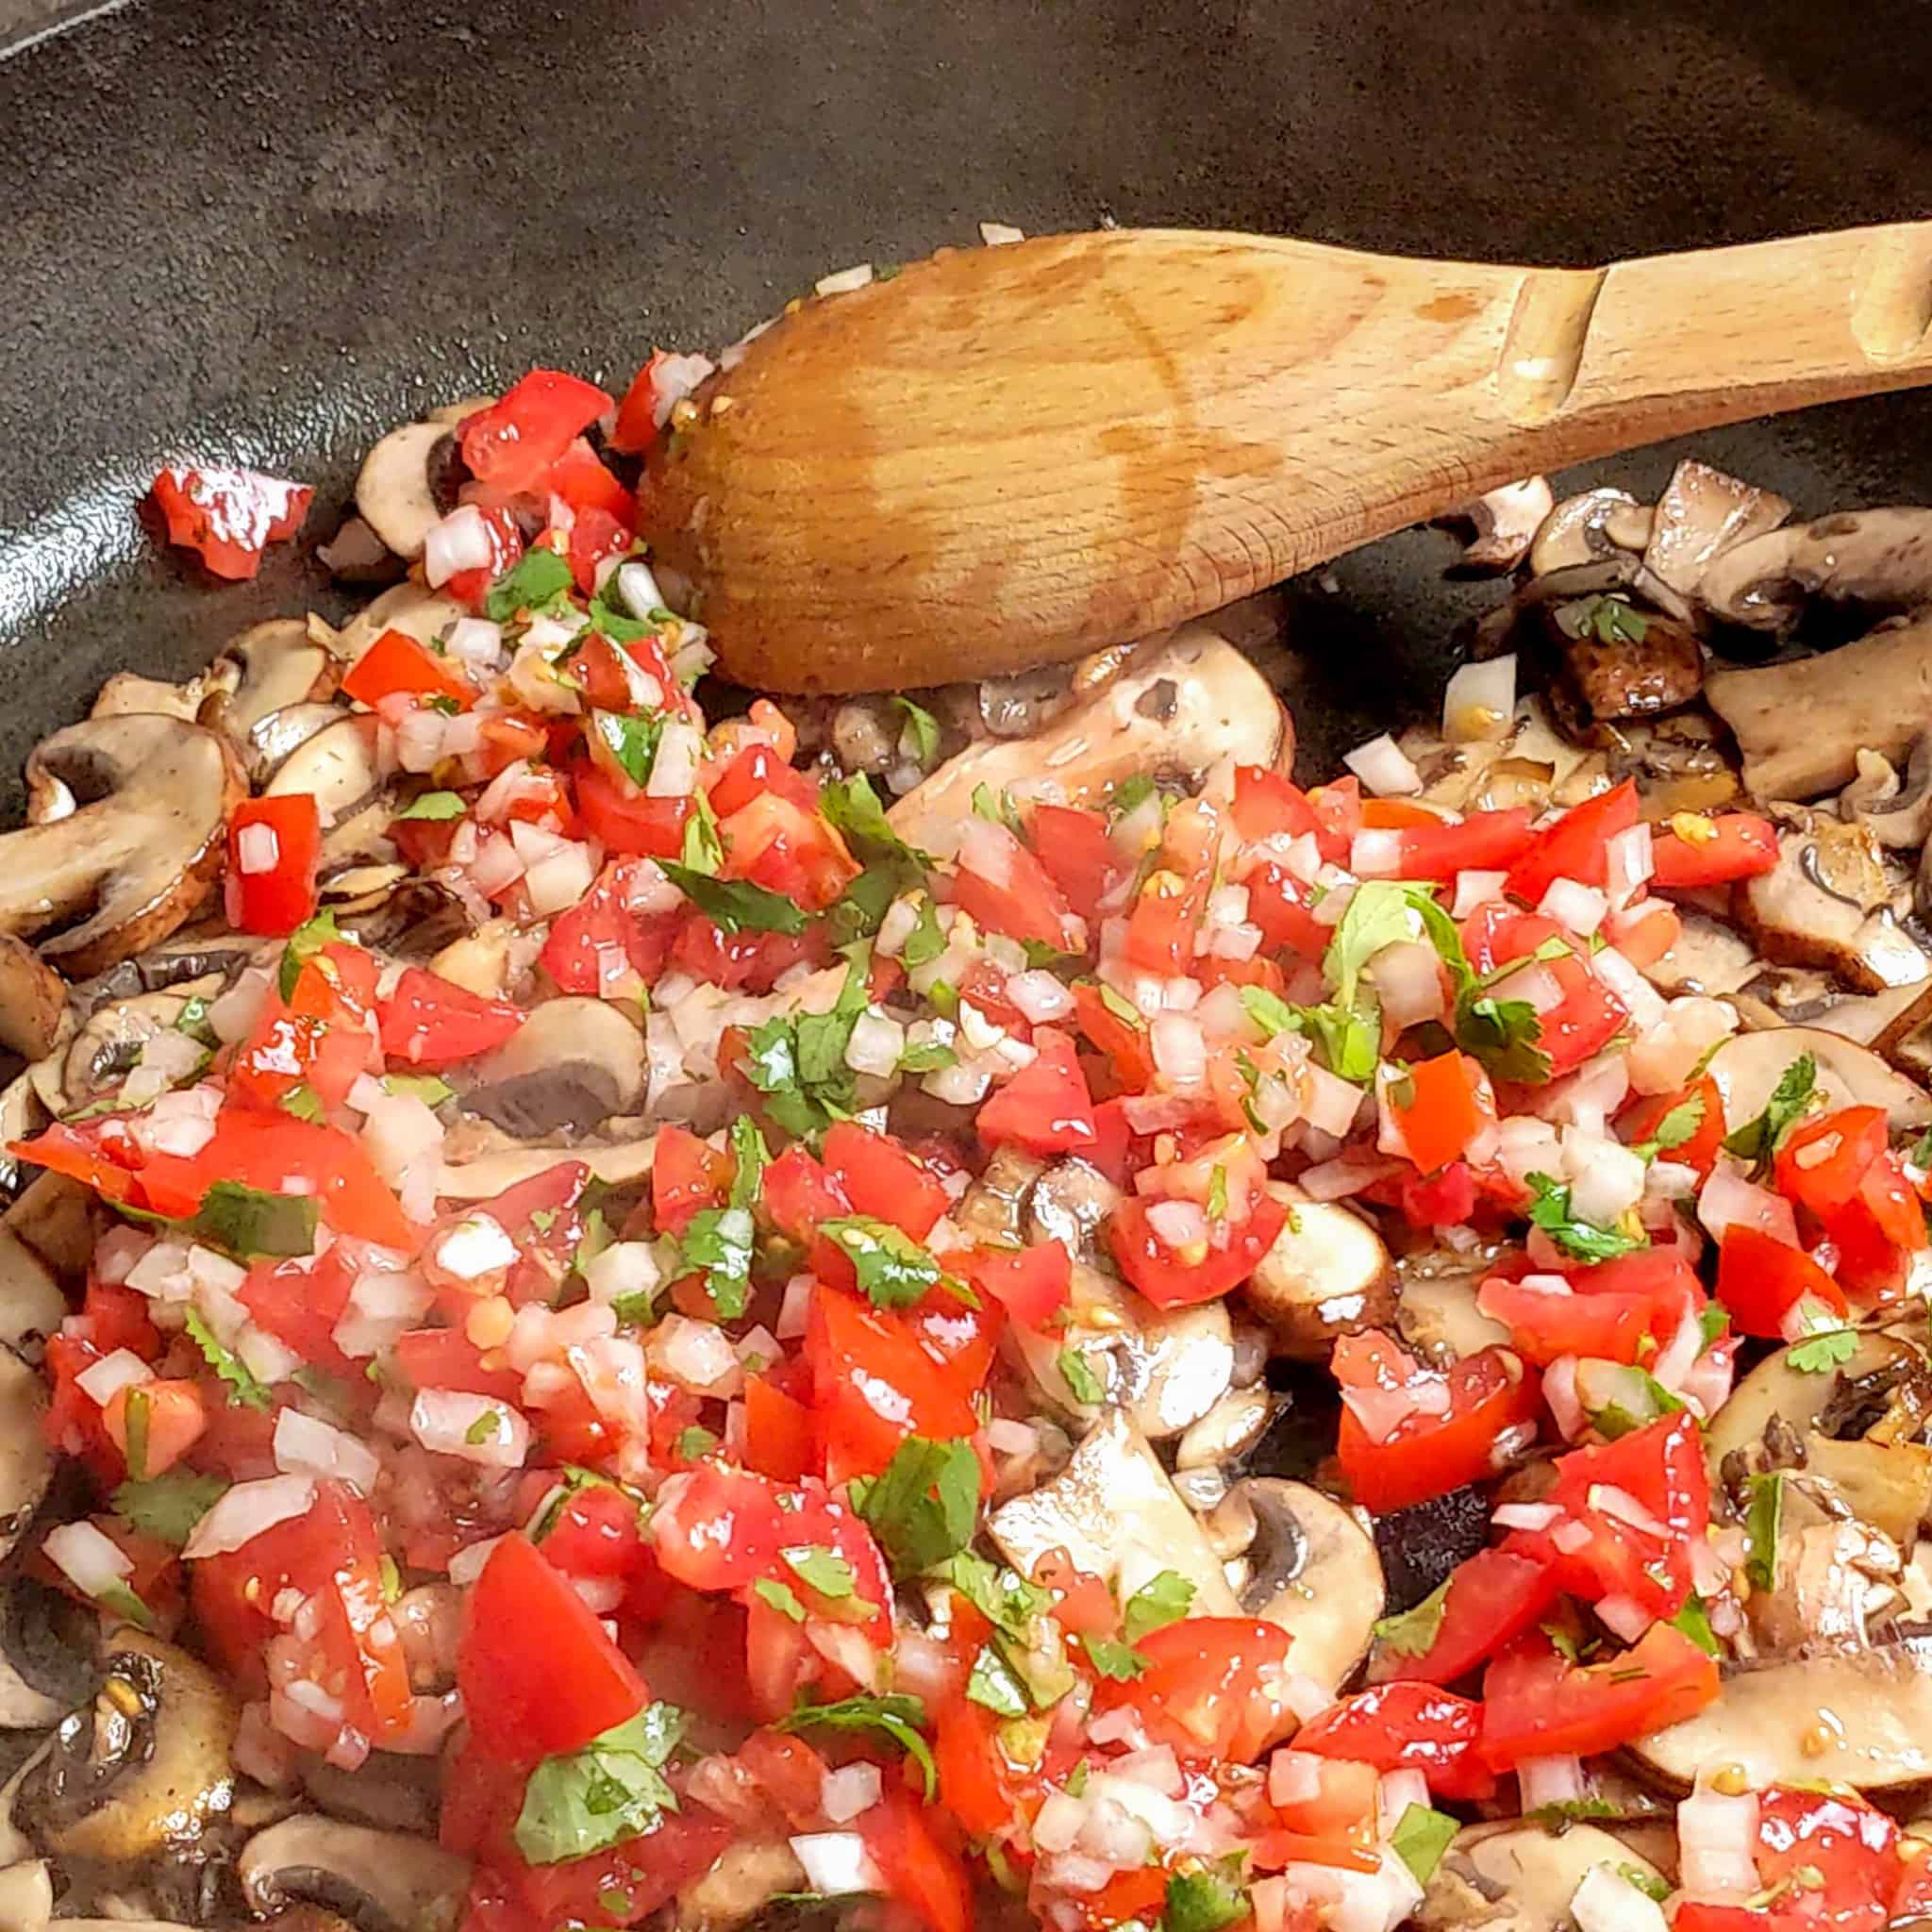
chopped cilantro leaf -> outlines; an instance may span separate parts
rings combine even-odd
[[[1130,1681],[1141,1675],[1150,1666],[1149,1660],[1127,1644],[1082,1633],[1079,1641],[1094,1669],[1107,1678],[1121,1681]]]
[[[941,728],[937,720],[931,713],[903,695],[895,695],[891,702],[905,717],[914,741],[917,761],[923,769],[929,767],[937,758],[941,742]]]
[[[661,1773],[681,1738],[685,1718],[674,1706],[657,1703],[594,1739],[581,1750],[544,1758],[530,1774],[514,1831],[516,1846],[526,1862],[540,1866],[577,1858],[657,1829],[665,1812],[677,1810],[678,1801]]]
[[[1817,1333],[1789,1347],[1785,1357],[1789,1366],[1801,1373],[1817,1374],[1840,1365],[1851,1357],[1857,1347],[1857,1335],[1847,1327]]]
[[[467,809],[466,803],[458,792],[439,790],[424,791],[394,815],[397,820],[439,822],[452,821],[462,817]]]
[[[1777,1550],[1782,1517],[1784,1475],[1778,1471],[1750,1476],[1748,1487],[1746,1574],[1757,1588],[1769,1591],[1775,1587]]]
[[[139,1532],[177,1548],[186,1544],[194,1527],[230,1486],[225,1478],[175,1469],[143,1480],[124,1482],[111,1493],[112,1509]]]
[[[1406,1612],[1378,1620],[1374,1626],[1374,1637],[1384,1649],[1395,1655],[1415,1657],[1426,1656],[1436,1642],[1445,1613],[1449,1581],[1446,1577],[1441,1585]]]
[[[1764,1111],[1727,1136],[1723,1143],[1726,1151],[1757,1164],[1768,1160],[1774,1153],[1784,1134],[1809,1107],[1816,1089],[1816,1063],[1813,1056],[1807,1052],[1794,1058],[1780,1076],[1768,1100]]]
[[[937,1795],[937,1768],[930,1749],[921,1732],[927,1722],[924,1702],[908,1692],[881,1695],[857,1695],[825,1705],[802,1703],[772,1727],[782,1732],[819,1728],[850,1731],[877,1730],[899,1745],[920,1766],[927,1803]]]
[[[870,1526],[897,1575],[916,1574],[954,1556],[971,1541],[977,1519],[980,1471],[977,1458],[968,1441],[935,1441],[912,1435],[899,1445],[887,1468],[878,1477],[850,1485],[854,1508]]]
[[[859,1287],[875,1307],[889,1308],[908,1307],[940,1285],[944,1274],[936,1259],[917,1242],[889,1223],[863,1214],[835,1218],[821,1224],[818,1231],[852,1261]]]
[[[285,943],[278,969],[277,989],[284,1002],[291,998],[303,967],[330,944],[342,939],[332,911],[324,909],[296,928]]]
[[[982,1646],[973,1662],[966,1689],[966,1697],[1001,1716],[1009,1718],[1025,1717],[1030,1707],[1024,1682],[996,1645],[990,1642]]]
[[[1458,1819],[1412,1802],[1406,1807],[1391,1836],[1391,1846],[1421,1885],[1426,1886],[1448,1846],[1460,1827]]]
[[[571,588],[574,578],[569,561],[553,549],[540,546],[527,550],[516,564],[492,581],[485,596],[485,615],[500,624],[514,618],[520,610],[534,609]]]
[[[1173,1570],[1161,1571],[1127,1599],[1123,1608],[1122,1633],[1130,1646],[1143,1636],[1187,1617],[1196,1593],[1195,1585]]]
[[[1057,1357],[1057,1366],[1074,1401],[1086,1407],[1097,1406],[1105,1400],[1106,1391],[1100,1376],[1085,1352],[1070,1346],[1060,1350]]]
[[[1534,1173],[1525,1177],[1533,1197],[1527,1218],[1567,1254],[1585,1261],[1601,1261],[1628,1254],[1648,1244],[1642,1237],[1613,1228],[1607,1228],[1574,1218],[1571,1207],[1571,1191],[1546,1174]]]
[[[229,1403],[265,1410],[272,1407],[271,1391],[210,1330],[197,1310],[190,1307],[185,1315],[185,1330],[199,1348],[216,1376],[230,1389]]]

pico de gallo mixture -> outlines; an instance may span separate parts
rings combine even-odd
[[[1183,783],[1153,763],[1083,796],[1046,761],[941,824],[908,812],[948,762],[933,711],[900,699],[890,782],[810,762],[780,702],[710,723],[693,693],[710,659],[702,626],[654,576],[631,457],[675,428],[685,358],[656,357],[625,397],[542,369],[451,425],[460,482],[408,579],[461,608],[429,636],[384,627],[341,664],[332,701],[367,731],[400,863],[508,945],[500,985],[365,935],[323,901],[329,812],[311,792],[237,790],[216,892],[250,962],[148,1041],[108,1093],[10,1150],[97,1196],[98,1236],[81,1303],[46,1344],[47,1439],[85,1474],[92,1508],[32,1536],[36,1575],[213,1668],[234,1700],[233,1766],[249,1789],[298,1794],[313,1764],[374,1780],[398,1759],[437,1767],[436,1838],[463,1877],[444,1918],[468,1932],[774,1924],[1377,1932],[1422,1915],[1470,1825],[1649,1827],[1560,1901],[1586,1932],[1861,1932],[1932,1907],[1924,1842],[1849,1782],[1762,1779],[1717,1749],[1673,1790],[1613,1769],[1716,1706],[1733,1669],[1762,1657],[1746,1608],[1774,1583],[1785,1475],[1728,1488],[1706,1446],[1742,1367],[1767,1357],[1826,1386],[1864,1335],[1903,1312],[1926,1240],[1926,1152],[1796,1051],[1741,1117],[1731,1006],[1652,986],[1685,903],[1771,869],[1774,826],[1750,810],[1652,817],[1629,781],[1560,809],[1436,809],[1386,739],[1309,790],[1287,767],[1216,759]],[[617,1119],[478,1141],[463,1107],[564,999],[593,1072],[628,1037],[644,1073]],[[168,533],[223,576],[245,575],[307,513],[308,491],[243,472],[179,468],[156,485]],[[1374,1579],[1369,1606],[1318,1579],[1292,1614],[1267,1614],[1232,1495],[1285,1473]],[[1425,1249],[1468,1276],[1467,1343],[1424,1345],[1403,1324],[1403,1258]],[[1222,1365],[1202,1400],[1150,1416],[1129,1346],[1209,1334]],[[1375,1555],[1458,1498],[1474,1530],[1432,1581],[1394,1591]],[[1025,1213],[1024,1190],[1073,1177],[1083,1211]],[[1372,1265],[1332,1281],[1339,1216]],[[1320,1436],[1278,1464],[1284,1420]]]

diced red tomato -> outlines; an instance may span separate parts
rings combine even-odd
[[[1851,1791],[1825,1791],[1773,1787],[1759,1794],[1757,1865],[1761,1886],[1772,1891],[1795,1880],[1792,1890],[1772,1903],[1771,1913],[1790,1928],[1804,1924],[1831,1927],[1833,1932],[1875,1932],[1889,1922],[1901,1924],[1907,1916],[1897,1910],[1900,1890],[1909,1889],[1914,1867],[1904,1865],[1899,1857],[1900,1831],[1891,1818]]]
[[[1539,1046],[1550,1058],[1552,1077],[1560,1076],[1601,1050],[1630,1019],[1626,1008],[1573,949],[1541,961],[1541,969],[1554,977],[1563,996],[1558,1006],[1541,1014]],[[1555,920],[1513,911],[1499,901],[1481,906],[1462,924],[1462,939],[1471,964],[1479,974],[1487,974],[1503,962],[1529,958],[1546,941],[1567,938]],[[1510,980],[1506,976],[1495,985],[1498,998],[1510,998]]]
[[[1619,1119],[1619,1127],[1626,1144],[1639,1145],[1656,1138],[1669,1116],[1682,1107],[1694,1106],[1698,1110],[1697,1124],[1690,1138],[1660,1153],[1658,1158],[1693,1169],[1702,1179],[1707,1177],[1722,1148],[1725,1126],[1722,1095],[1714,1080],[1705,1074],[1674,1092],[1640,1099]]]
[[[265,1108],[280,1107],[296,1089],[304,1087],[327,1108],[341,1105],[358,1079],[377,1063],[367,1027],[378,973],[375,958],[359,946],[331,944],[301,965],[286,1002],[275,988],[269,991],[252,1031],[235,1049],[226,1068],[228,1099]]]
[[[456,1667],[475,1746],[506,1763],[530,1764],[546,1756],[573,1751],[644,1708],[650,1694],[642,1679],[561,1572],[522,1536],[508,1536],[493,1548],[465,1603]]]
[[[1425,1649],[1419,1651],[1378,1643],[1369,1673],[1375,1681],[1417,1680],[1442,1685],[1453,1684],[1545,1615],[1557,1594],[1557,1582],[1545,1565],[1498,1549],[1485,1549],[1467,1557],[1449,1574],[1440,1607],[1440,1616]]]
[[[623,453],[637,454],[647,450],[658,435],[656,371],[668,358],[665,351],[656,350],[639,370],[618,406],[615,425],[609,440],[611,447]]]
[[[1124,874],[1102,813],[1058,805],[1035,805],[1028,817],[1029,841],[1041,863],[1071,908],[1091,925],[1098,920],[1102,902]]]
[[[459,1327],[408,1329],[398,1337],[392,1353],[398,1372],[412,1388],[470,1392],[514,1405],[521,1400],[523,1378],[497,1351],[485,1353]]]
[[[1003,825],[974,823],[975,856],[983,869],[959,870],[953,881],[955,902],[982,928],[1020,941],[1034,941],[1066,953],[1081,950],[1071,924],[1072,908],[1041,860]]]
[[[807,911],[821,911],[836,901],[860,870],[839,833],[814,809],[803,808],[774,789],[762,793],[721,822],[720,832],[727,856],[722,875],[750,881],[791,899]]]
[[[577,564],[579,534],[591,538],[585,556],[591,565],[602,557],[627,551],[637,519],[637,500],[583,437],[577,437],[553,465],[543,482],[549,492],[568,505],[575,515],[570,540],[574,572]],[[594,583],[589,571],[577,587],[588,594]],[[612,541],[617,531],[622,531],[622,541]]]
[[[237,1294],[254,1322],[310,1364],[346,1377],[361,1372],[336,1344],[332,1331],[344,1312],[358,1270],[339,1245],[315,1261],[257,1261]]]
[[[980,1108],[975,1129],[985,1145],[1015,1144],[1032,1153],[1046,1155],[1077,1152],[1092,1145],[1096,1138],[1092,1099],[1071,1036],[1056,1028],[1043,1025],[1033,1032],[1034,1059],[1011,1077]]]
[[[1022,1327],[1044,1331],[1071,1298],[1072,1259],[1062,1242],[1055,1240],[1026,1247],[1008,1249],[983,1247],[947,1258],[980,1294],[994,1298]]]
[[[1433,1177],[1404,1174],[1400,1181],[1400,1204],[1406,1219],[1414,1227],[1464,1226],[1474,1215],[1479,1195],[1475,1176],[1466,1161],[1455,1160]]]
[[[1492,1794],[1495,1781],[1479,1755],[1483,1720],[1483,1706],[1420,1681],[1381,1684],[1342,1700],[1302,1727],[1293,1740],[1295,1750],[1367,1763],[1383,1773],[1410,1769],[1423,1771],[1433,1794],[1456,1800],[1477,1800]]]
[[[1294,1726],[1286,1683],[1291,1669],[1289,1634],[1275,1624],[1238,1617],[1190,1617],[1146,1634],[1134,1645],[1149,1667],[1131,1680],[1102,1678],[1095,1688],[1094,1709],[1101,1713],[1124,1707],[1134,1709],[1149,1737],[1191,1759],[1252,1762]]]
[[[1481,1310],[1510,1328],[1512,1346],[1541,1368],[1567,1355],[1633,1364],[1669,1343],[1684,1321],[1705,1305],[1695,1274],[1676,1251],[1659,1246],[1594,1266],[1574,1268],[1571,1293],[1493,1276],[1484,1282],[1479,1294]]]
[[[1371,1434],[1348,1398],[1351,1391],[1361,1391],[1360,1407],[1378,1407],[1427,1377],[1419,1363],[1390,1335],[1372,1330],[1338,1340],[1330,1366],[1344,1393],[1336,1452],[1357,1502],[1377,1514],[1399,1509],[1493,1474],[1499,1442],[1536,1417],[1541,1403],[1538,1385],[1507,1352],[1492,1347],[1455,1363],[1445,1375],[1449,1406],[1446,1414],[1413,1409],[1384,1433]]]
[[[676,932],[675,917],[646,919],[629,909],[627,896],[638,873],[635,860],[608,863],[585,897],[555,918],[539,962],[562,991],[579,994],[600,994],[627,970],[648,984],[661,972]]]
[[[1850,1307],[1837,1282],[1806,1252],[1754,1227],[1737,1222],[1726,1227],[1721,1244],[1716,1294],[1741,1334],[1782,1340],[1784,1319],[1794,1306],[1807,1298],[1833,1314],[1847,1318]]]
[[[1438,1057],[1412,1064],[1408,1071],[1408,1104],[1391,1103],[1403,1141],[1416,1168],[1424,1174],[1434,1174],[1460,1157],[1494,1117],[1484,1100],[1484,1085],[1479,1065],[1454,1049]]]
[[[483,997],[422,967],[408,967],[378,1008],[382,1051],[389,1058],[432,1071],[493,1051],[506,1044],[521,1027],[526,1013],[512,1002]]]
[[[165,522],[169,542],[196,552],[212,575],[233,580],[256,577],[267,544],[291,538],[302,525],[313,498],[313,490],[242,468],[176,464],[161,469],[152,487],[152,498]]]
[[[781,1482],[795,1482],[808,1475],[823,1474],[815,1453],[812,1413],[808,1406],[778,1387],[770,1376],[750,1376],[745,1383],[745,1462],[753,1471]]]
[[[968,1876],[958,1857],[942,1844],[919,1800],[902,1787],[889,1790],[883,1801],[861,1814],[856,1823],[867,1848],[886,1880],[889,1893],[914,1915],[914,1923],[930,1932],[969,1932],[974,1922]]]
[[[1257,1192],[1248,1216],[1238,1227],[1215,1226],[1198,1252],[1171,1248],[1157,1230],[1151,1217],[1152,1198],[1134,1194],[1118,1203],[1108,1220],[1108,1247],[1126,1280],[1158,1307],[1186,1306],[1217,1298],[1250,1277],[1268,1253],[1287,1221],[1288,1208],[1268,1191]]]
[[[586,827],[612,852],[630,857],[675,858],[682,850],[685,826],[694,809],[691,797],[654,797],[611,776],[595,763],[580,767],[575,779],[575,798]]]
[[[774,1226],[794,1241],[806,1242],[822,1222],[851,1215],[853,1204],[821,1161],[800,1143],[787,1148],[767,1165],[762,1180],[761,1207]]]
[[[1155,1073],[1148,1024],[1122,1002],[1111,1004],[1097,982],[1083,980],[1073,986],[1076,1023],[1090,1044],[1108,1059],[1122,1090],[1134,1094],[1143,1091],[1151,1082]]]
[[[1775,829],[1769,821],[1754,813],[1735,812],[1706,817],[1689,813],[1675,815],[1662,825],[1654,827],[1652,885],[1664,890],[1686,890],[1727,883],[1767,874],[1775,868],[1779,855]]]
[[[183,1379],[156,1379],[118,1390],[103,1409],[103,1427],[126,1460],[129,1476],[138,1480],[161,1474],[184,1456],[205,1431],[207,1417],[202,1392],[195,1382]]]
[[[1532,908],[1539,905],[1550,885],[1560,877],[1599,888],[1607,882],[1607,840],[1639,823],[1640,806],[1634,781],[1626,780],[1610,790],[1573,807],[1552,824],[1536,833],[1521,857],[1510,867],[1505,884],[1506,892]]]
[[[1324,825],[1308,797],[1281,774],[1263,767],[1244,766],[1237,768],[1230,814],[1242,842],[1253,843],[1274,837],[1321,836]],[[1345,844],[1340,856],[1346,857]]]
[[[1789,1199],[1827,1222],[1856,1200],[1868,1170],[1885,1154],[1890,1141],[1886,1110],[1876,1107],[1851,1107],[1795,1124],[1777,1150],[1774,1164],[1776,1189]]]
[[[230,924],[242,931],[278,937],[291,932],[315,913],[321,845],[320,813],[315,798],[307,792],[242,800],[236,808],[228,822],[225,905]]]
[[[1654,1623],[1634,1648],[1601,1661],[1575,1665],[1563,1657],[1541,1630],[1524,1633],[1491,1663],[1485,1676],[1481,1718],[1481,1758],[1493,1771],[1508,1770],[1529,1757],[1590,1756],[1614,1749],[1695,1714],[1718,1697],[1718,1662],[1670,1623]]]
[[[672,1122],[659,1129],[654,1152],[651,1184],[655,1222],[660,1232],[681,1233],[698,1211],[723,1205],[731,1184],[733,1164],[729,1156],[714,1148],[686,1128]]]
[[[1307,795],[1308,804],[1316,816],[1318,843],[1323,858],[1344,866],[1349,858],[1355,835],[1363,828],[1363,807],[1359,780],[1350,775],[1313,789]]]
[[[537,368],[520,379],[497,402],[466,417],[457,431],[464,461],[476,480],[508,492],[533,491],[545,486],[547,474],[582,432],[612,408],[612,399],[603,390],[566,373]]]
[[[391,628],[380,633],[350,668],[340,687],[347,696],[374,709],[383,698],[400,693],[452,703],[462,711],[474,706],[478,691],[453,660],[437,653],[401,630]]]
[[[937,1174],[891,1139],[851,1122],[837,1122],[827,1130],[823,1142],[823,1161],[831,1177],[851,1203],[854,1211],[888,1222],[916,1241],[923,1241],[949,1207],[949,1198]]]
[[[1381,874],[1407,880],[1437,880],[1452,878],[1459,871],[1507,871],[1526,852],[1535,836],[1530,829],[1531,813],[1525,807],[1473,813],[1457,823],[1430,816],[1402,828],[1395,843],[1394,870]]]

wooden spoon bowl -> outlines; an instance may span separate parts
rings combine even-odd
[[[993,675],[1059,660],[1182,622],[1525,475],[1728,422],[1932,380],[1932,223],[1871,227],[1576,270],[1415,260],[1234,234],[1114,230],[941,254],[858,291],[803,301],[698,391],[650,458],[646,525],[658,555],[694,584],[724,672],[745,685],[785,691],[857,692]]]

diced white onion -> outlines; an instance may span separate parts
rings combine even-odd
[[[1354,834],[1350,844],[1349,869],[1361,879],[1397,878],[1403,866],[1403,835],[1401,829],[1369,828]]]
[[[1303,1064],[1302,1076],[1305,1089],[1304,1116],[1316,1127],[1339,1140],[1346,1139],[1354,1125],[1364,1097],[1362,1089],[1310,1062]]]
[[[431,588],[439,588],[459,571],[490,567],[495,556],[491,529],[479,508],[465,503],[429,527],[425,534],[423,559],[425,580]]]
[[[853,291],[870,284],[874,278],[873,265],[868,261],[819,277],[815,283],[815,292],[823,296]]]
[[[646,1351],[650,1363],[670,1380],[694,1395],[725,1397],[737,1394],[742,1386],[742,1366],[729,1339],[716,1324],[693,1319],[673,1312],[652,1329]],[[746,1218],[749,1224],[749,1210],[739,1209]]]
[[[1601,1226],[1614,1226],[1641,1199],[1645,1186],[1645,1164],[1641,1157],[1615,1141],[1573,1126],[1563,1129],[1564,1171],[1571,1183],[1571,1208],[1577,1218]]]
[[[905,1050],[906,1033],[904,1024],[874,1008],[869,1008],[855,1020],[844,1056],[846,1065],[856,1072],[886,1078],[893,1074]]]
[[[1371,793],[1383,797],[1411,795],[1422,791],[1422,778],[1416,767],[1386,732],[1345,754],[1342,761]]]
[[[1441,959],[1432,945],[1419,941],[1398,941],[1377,951],[1367,972],[1379,995],[1383,1015],[1398,1030],[1441,1017],[1447,1008]]]
[[[1205,1043],[1199,1023],[1190,1014],[1164,1012],[1152,1022],[1149,1030],[1151,1054],[1158,1073],[1178,1087],[1197,1086],[1205,1076],[1207,1063]]]
[[[1459,922],[1467,918],[1480,907],[1501,897],[1507,875],[1507,872],[1466,870],[1457,874],[1455,898],[1451,908],[1452,916]]]
[[[1013,975],[1007,983],[1007,995],[1016,1008],[1032,1024],[1045,1024],[1064,1017],[1074,1010],[1074,1002],[1071,991],[1054,974],[1043,969],[1034,969]]]
[[[1403,1163],[1391,1159],[1357,1159],[1337,1158],[1317,1163],[1297,1175],[1296,1184],[1310,1200],[1321,1202],[1340,1200],[1364,1191],[1378,1180],[1400,1171]]]
[[[1640,1036],[1663,1021],[1667,1009],[1663,998],[1635,965],[1615,946],[1606,946],[1591,957],[1590,967],[1627,1010]]]
[[[182,1554],[190,1562],[238,1549],[277,1524],[307,1514],[313,1505],[317,1487],[311,1478],[284,1474],[270,1478],[238,1483],[228,1489],[196,1524]]]
[[[131,1558],[95,1524],[84,1519],[61,1524],[48,1533],[42,1545],[48,1558],[88,1597],[97,1597],[123,1581],[134,1570]]]
[[[1726,1228],[1735,1224],[1754,1227],[1792,1247],[1799,1246],[1792,1206],[1779,1194],[1753,1184],[1721,1164],[1707,1178],[1698,1202],[1698,1220],[1712,1240],[1721,1241]]]
[[[1643,1033],[1628,1052],[1631,1084],[1639,1094],[1651,1095],[1672,1091],[1683,1086],[1713,1047],[1736,1031],[1740,1020],[1734,1008],[1725,1002],[1696,994],[1668,1001],[1663,1019]]]
[[[98,1406],[104,1408],[120,1391],[153,1380],[153,1371],[145,1361],[129,1350],[121,1347],[94,1362],[75,1377],[76,1385]]]
[[[342,1479],[365,1497],[373,1493],[381,1468],[376,1455],[356,1436],[291,1407],[284,1407],[277,1417],[272,1444],[276,1466],[284,1474]]]
[[[1491,1514],[1493,1526],[1504,1529],[1519,1529],[1535,1532],[1550,1528],[1564,1513],[1559,1507],[1553,1504],[1524,1504],[1513,1503],[1500,1506]]]
[[[662,1273],[651,1243],[641,1241],[617,1241],[599,1252],[582,1269],[591,1298],[607,1306],[632,1294],[652,1294],[661,1286]]]
[[[279,843],[274,826],[257,822],[242,827],[236,838],[238,869],[244,874],[258,874],[274,871],[279,859]]]
[[[1760,1888],[1755,1857],[1758,1834],[1758,1801],[1755,1792],[1730,1796],[1707,1788],[1696,1790],[1677,1806],[1677,1825],[1681,1857],[1680,1883],[1685,1895],[1696,1900],[1712,1901],[1749,1896]]]
[[[1607,1864],[1597,1864],[1585,1873],[1570,1902],[1570,1915],[1582,1932],[1666,1932],[1667,1922],[1660,1906],[1620,1872]]]
[[[491,1468],[522,1468],[528,1455],[532,1432],[526,1420],[513,1407],[500,1400],[458,1391],[425,1390],[417,1391],[409,1412],[409,1430],[423,1448]]]
[[[821,1807],[828,1820],[836,1825],[845,1824],[880,1802],[883,1794],[882,1774],[876,1764],[858,1762],[825,1773],[822,1782]]]
[[[1499,741],[1507,736],[1515,708],[1517,658],[1512,653],[1485,660],[1462,664],[1452,675],[1445,686],[1442,717],[1442,735],[1450,744]]]
[[[839,1896],[885,1890],[885,1883],[873,1861],[859,1834],[851,1830],[796,1835],[790,1839],[791,1849],[804,1870],[809,1890],[827,1896]]]
[[[1613,835],[1606,843],[1607,897],[1610,908],[1620,912],[1629,906],[1637,891],[1654,876],[1655,865],[1653,838],[1650,824],[1641,822]]]
[[[595,879],[596,869],[590,844],[568,841],[557,850],[526,866],[524,884],[533,911],[541,917],[551,917],[576,905],[587,894]]]
[[[456,1551],[448,1561],[447,1572],[451,1582],[460,1587],[467,1587],[478,1577],[497,1545],[505,1539],[501,1536],[466,1545]]]
[[[1594,1607],[1596,1617],[1621,1641],[1634,1645],[1655,1621],[1649,1610],[1628,1594],[1616,1592],[1600,1599]],[[1531,1801],[1524,1799],[1525,1808],[1529,1808]]]
[[[688,797],[696,788],[703,741],[695,726],[681,719],[672,719],[663,727],[645,785],[645,795],[656,798]]]
[[[1609,910],[1607,894],[1596,889],[1560,876],[1547,887],[1537,910],[1578,936],[1588,937],[1598,929]]]
[[[1148,1225],[1164,1245],[1177,1251],[1207,1241],[1209,1228],[1204,1209],[1193,1202],[1169,1199],[1150,1203],[1146,1216]]]

